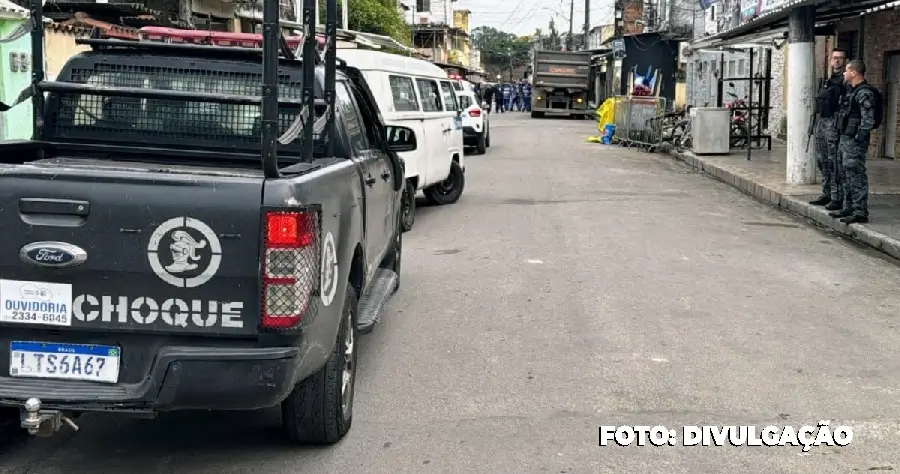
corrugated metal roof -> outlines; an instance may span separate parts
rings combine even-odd
[[[742,37],[765,34],[767,30],[784,30],[787,26],[788,16],[792,9],[803,6],[810,6],[816,9],[815,24],[823,24],[846,18],[856,17],[900,6],[900,1],[870,0],[855,0],[839,3],[828,0],[787,0],[782,4],[775,8],[725,31],[694,40],[691,44],[692,48],[697,49],[713,47],[720,47],[743,42]]]
[[[0,17],[5,18],[21,18],[23,19],[29,17],[30,13],[29,10],[18,5],[9,0],[0,0]]]

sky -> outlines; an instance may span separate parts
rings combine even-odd
[[[555,18],[556,28],[561,32],[567,31],[569,27],[570,0],[459,0],[453,6],[453,10],[466,9],[473,11],[470,17],[470,28],[481,26],[488,26],[519,35],[531,34],[539,27],[546,33],[551,18]],[[613,0],[588,0],[590,4],[590,27],[613,23]],[[574,0],[574,32],[583,32],[585,7],[585,0]]]

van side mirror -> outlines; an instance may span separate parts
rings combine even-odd
[[[390,151],[397,152],[405,152],[417,150],[417,140],[415,134],[412,129],[400,126],[384,126],[384,135],[387,141],[387,146]]]

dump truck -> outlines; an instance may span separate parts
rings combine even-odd
[[[536,51],[533,63],[531,118],[541,118],[547,114],[554,115],[562,115],[583,118],[589,113],[587,105],[590,80],[590,69],[591,53],[583,52]]]

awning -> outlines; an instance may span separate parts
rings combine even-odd
[[[726,31],[696,40],[691,43],[691,49],[700,49],[720,47],[744,43],[749,43],[786,32],[788,20],[791,11],[795,8],[811,6],[816,10],[816,24],[823,24],[888,8],[893,4],[897,6],[900,2],[896,0],[853,0],[852,2],[836,4],[830,0],[786,0],[784,4]]]
[[[403,44],[392,38],[387,36],[350,30],[337,29],[337,34],[346,34],[361,42],[367,42],[370,47],[374,46],[399,51],[410,54],[418,54],[418,51]],[[324,33],[324,27],[319,26],[316,30]]]
[[[437,61],[429,61],[437,66],[445,69],[448,68],[458,69],[463,71],[467,73],[477,74],[482,75],[486,72],[483,70],[458,64],[449,63],[445,63]]]

